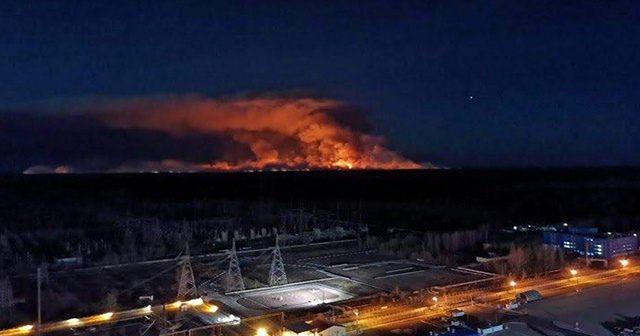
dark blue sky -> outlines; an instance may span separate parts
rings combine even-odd
[[[418,161],[429,161],[451,166],[476,166],[639,165],[640,157],[640,1],[361,1],[9,1],[3,2],[0,12],[0,104],[8,108],[32,102],[93,96],[132,97],[169,93],[198,93],[213,97],[251,92],[306,90],[368,108],[377,133],[388,138],[391,147]]]

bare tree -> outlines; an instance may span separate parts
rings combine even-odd
[[[518,276],[522,276],[525,274],[526,270],[525,270],[528,259],[528,255],[523,247],[512,246],[509,253],[507,260],[510,267],[514,274]]]
[[[107,294],[103,302],[103,307],[106,311],[110,312],[114,311],[118,309],[118,305],[117,292],[114,290],[110,290]]]

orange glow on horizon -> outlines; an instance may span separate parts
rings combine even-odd
[[[384,138],[364,132],[368,127],[352,106],[336,100],[316,98],[269,97],[224,99],[211,99],[199,97],[169,97],[117,101],[107,106],[97,115],[100,120],[111,127],[123,129],[144,129],[168,133],[177,138],[196,135],[219,136],[230,149],[212,150],[212,156],[225,158],[203,163],[188,163],[174,158],[151,163],[164,170],[219,171],[309,170],[338,169],[414,169],[429,168],[405,158],[386,148]]]

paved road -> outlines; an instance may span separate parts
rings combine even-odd
[[[434,302],[427,298],[420,302],[413,304],[390,306],[379,305],[360,312],[357,317],[350,316],[341,322],[349,327],[349,331],[353,334],[363,330],[386,328],[391,329],[407,327],[425,320],[434,319],[445,315],[448,310],[444,308],[444,303],[439,303],[442,308],[436,309]],[[538,279],[521,282],[516,287],[516,291],[538,290],[546,297],[557,296],[575,292],[577,288],[584,288],[608,284],[623,279],[631,274],[636,274],[640,271],[640,267],[631,267],[623,272],[616,270],[611,270],[580,275],[576,278],[568,277],[550,280],[546,279]],[[482,289],[450,294],[447,299],[447,307],[463,308],[471,313],[476,308],[495,307],[499,304],[512,300],[514,294],[512,290],[498,289],[490,290]],[[575,335],[586,335],[577,331],[568,331],[564,332],[571,332]],[[478,303],[479,299],[484,299],[484,304]],[[560,330],[555,325],[550,330]],[[549,326],[550,321],[544,321],[545,325]]]

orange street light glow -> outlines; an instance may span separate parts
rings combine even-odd
[[[33,325],[25,325],[17,328],[19,329],[17,330],[24,332],[31,331],[33,329]]]
[[[75,325],[80,323],[80,320],[77,318],[70,318],[72,319],[68,319],[66,322],[70,324]]]
[[[193,299],[186,302],[187,305],[194,306],[198,306],[203,304],[204,302],[202,298],[196,298],[198,299]]]

